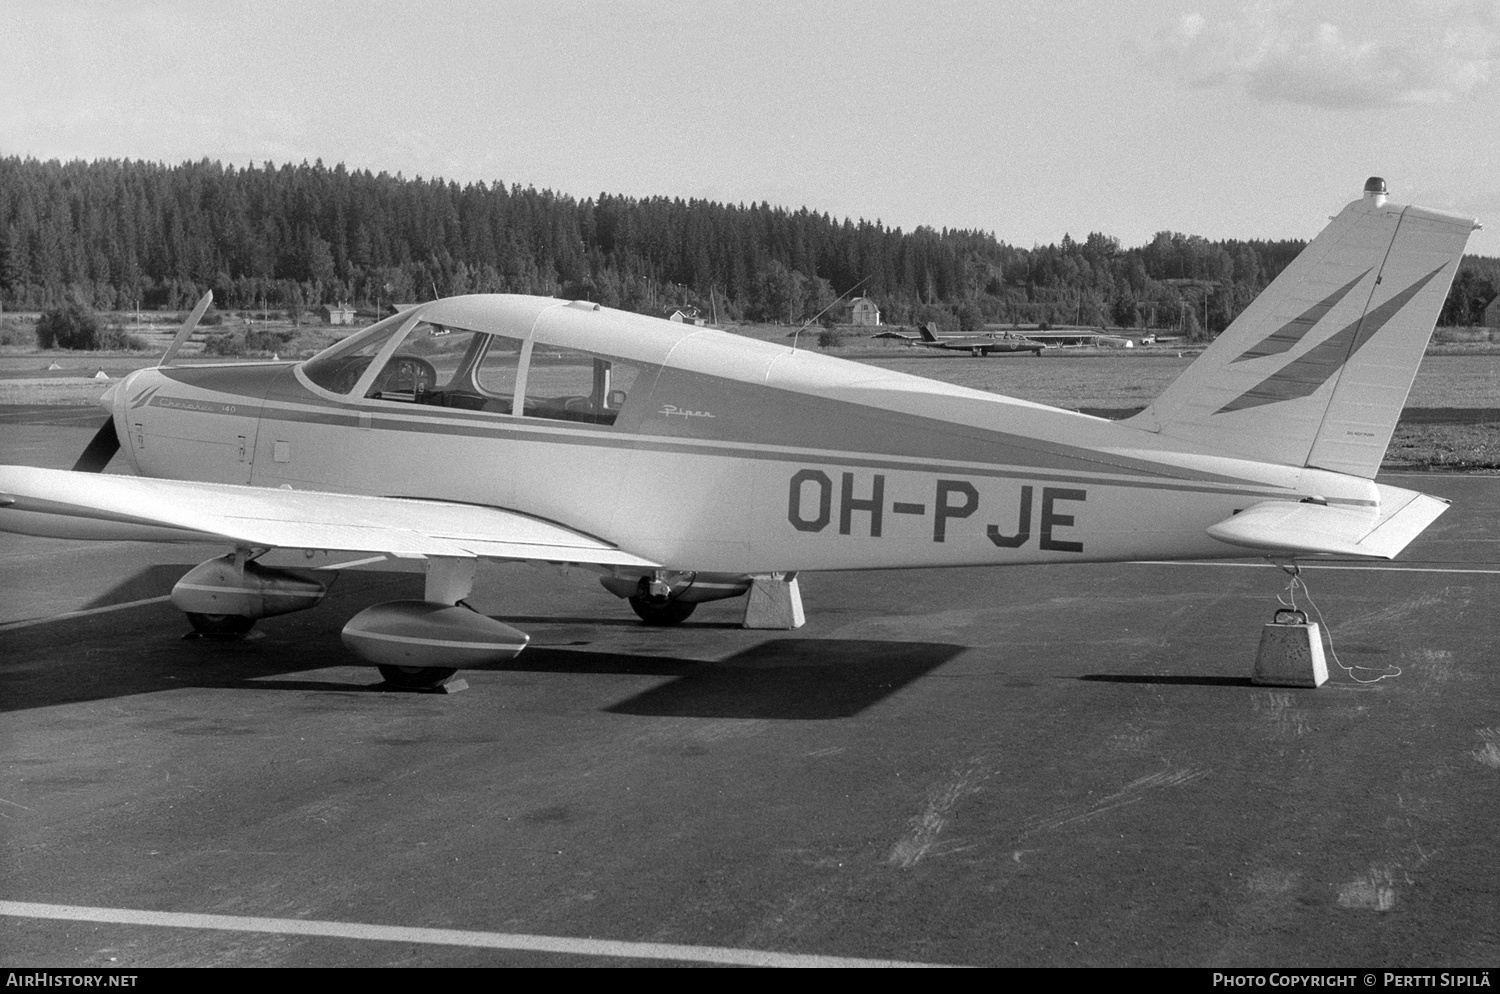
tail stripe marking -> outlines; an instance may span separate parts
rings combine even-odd
[[[1372,266],[1353,280],[1295,318],[1236,358],[1231,360],[1231,364],[1250,359],[1260,358],[1283,353],[1297,345],[1309,331],[1359,283],[1373,270]]]
[[[1214,413],[1221,414],[1309,396],[1324,384],[1445,267],[1445,263],[1408,288],[1323,341]]]

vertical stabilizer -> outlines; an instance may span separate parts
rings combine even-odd
[[[1373,479],[1377,471],[1475,222],[1471,219],[1386,202],[1384,181],[1371,179],[1364,198],[1347,206],[1323,231],[1151,406],[1127,423],[1224,454],[1295,466],[1311,466]]]

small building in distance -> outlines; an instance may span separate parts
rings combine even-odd
[[[704,326],[706,322],[698,313],[696,308],[689,307],[685,310],[679,309],[674,310],[667,316],[667,320],[676,323],[683,323],[698,326]]]
[[[881,325],[881,315],[878,307],[872,299],[863,296],[854,298],[850,302],[851,324],[861,327],[872,327]]]
[[[1500,328],[1500,295],[1497,295],[1486,307],[1483,313],[1482,323],[1484,327],[1495,328]]]
[[[345,302],[335,305],[323,305],[317,310],[328,325],[353,325],[356,313],[355,309]]]

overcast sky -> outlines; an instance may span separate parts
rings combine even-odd
[[[616,0],[612,2],[195,2],[0,0],[0,154],[50,158],[215,159],[234,164],[313,161],[468,182],[501,180],[588,197],[602,192],[768,202],[901,226],[980,228],[1021,247],[1100,230],[1134,246],[1164,228],[1219,238],[1309,238],[1374,174],[1386,177],[1394,199],[1480,217],[1469,251],[1500,256],[1500,0],[1306,3],[1185,2],[823,2]]]

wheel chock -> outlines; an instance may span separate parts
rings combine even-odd
[[[789,630],[799,628],[806,622],[796,575],[792,573],[755,576],[748,594],[742,627],[748,629]]]

